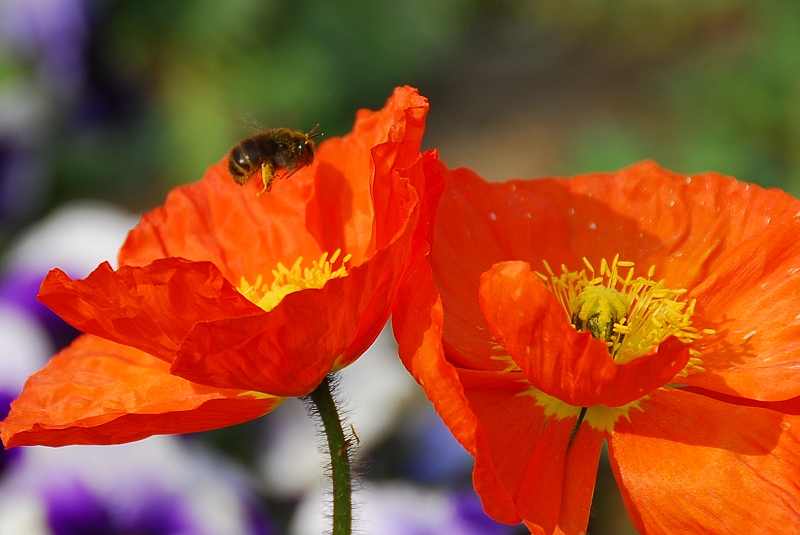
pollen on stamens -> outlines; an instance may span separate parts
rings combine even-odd
[[[319,260],[312,261],[312,266],[302,268],[303,258],[299,257],[293,264],[291,268],[287,268],[281,263],[277,264],[276,269],[272,270],[273,282],[265,285],[263,276],[259,274],[252,285],[242,276],[238,289],[246,298],[266,311],[272,310],[287,294],[306,289],[321,289],[329,280],[348,276],[346,265],[353,255],[348,254],[342,258],[339,268],[333,268],[342,253],[338,248],[328,259],[328,252],[323,253]]]
[[[590,331],[594,336],[607,344],[611,355],[617,363],[624,364],[648,353],[671,336],[687,344],[701,338],[703,334],[714,334],[710,329],[699,330],[691,326],[691,319],[695,309],[695,301],[683,301],[682,296],[687,293],[686,289],[671,289],[666,287],[664,280],[654,281],[655,265],[649,268],[646,276],[635,276],[634,262],[621,261],[618,254],[610,263],[602,258],[599,273],[588,259],[583,260],[585,268],[579,272],[570,271],[565,265],[561,266],[561,273],[557,276],[547,261],[543,262],[545,273],[537,273],[547,287],[558,299],[571,323],[580,331]],[[702,363],[698,351],[690,349],[691,359],[681,374],[702,370]]]

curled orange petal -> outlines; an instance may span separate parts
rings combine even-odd
[[[257,395],[243,390],[222,390],[196,384],[171,374],[167,363],[141,351],[89,335],[83,335],[51,359],[46,367],[29,378],[20,396],[13,402],[9,415],[0,425],[2,440],[7,447],[23,445],[114,444],[138,440],[156,434],[190,433],[234,425],[266,414],[281,402],[283,398]]]

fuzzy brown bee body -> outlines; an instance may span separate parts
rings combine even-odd
[[[238,142],[230,151],[228,155],[228,171],[235,182],[241,185],[245,184],[251,175],[260,169],[262,181],[264,186],[259,195],[270,191],[277,172],[282,170],[286,172],[284,179],[301,168],[312,163],[314,158],[314,145],[313,138],[322,134],[315,134],[318,125],[306,133],[285,128],[277,128],[266,130]]]

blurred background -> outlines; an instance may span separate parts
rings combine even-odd
[[[20,388],[23,378],[75,335],[33,301],[44,272],[57,264],[73,276],[84,276],[103,259],[113,260],[125,234],[143,212],[159,205],[170,188],[199,179],[206,167],[222,158],[235,141],[250,134],[249,123],[308,130],[319,122],[326,136],[349,132],[357,108],[380,108],[395,85],[412,84],[431,100],[425,146],[437,148],[450,167],[469,166],[490,180],[614,170],[648,157],[682,174],[714,170],[800,195],[800,3],[790,0],[762,3],[743,0],[697,0],[693,2],[594,0],[513,1],[460,0],[326,3],[252,0],[141,0],[0,0],[0,313],[3,319],[0,331],[0,405]],[[382,371],[353,367],[353,389],[359,373],[388,376],[396,392],[382,412],[358,413],[373,403],[368,393],[348,393],[361,443],[363,516],[389,534],[390,518],[410,519],[418,512],[426,533],[520,533],[519,529],[493,525],[481,517],[469,484],[470,463],[397,365],[390,336],[373,348]],[[225,512],[242,520],[240,533],[313,533],[321,530],[306,522],[323,521],[314,493],[323,471],[315,437],[301,405],[288,403],[262,421],[199,436],[151,442],[230,475],[232,491]],[[54,491],[26,483],[47,460],[23,451],[0,472],[0,489],[29,489],[28,517],[7,517],[9,491],[0,492],[0,534],[89,533],[63,530],[52,515]],[[590,534],[632,534],[605,461],[601,466]],[[120,515],[101,484],[75,476],[106,517]],[[109,520],[93,533],[121,533],[131,525]],[[145,533],[217,533],[166,528]],[[297,436],[305,436],[310,449],[297,452]],[[438,503],[430,511],[419,503]],[[176,497],[186,490],[169,487]]]

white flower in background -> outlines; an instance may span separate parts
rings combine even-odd
[[[391,330],[387,327],[366,353],[350,366],[338,373],[340,406],[345,422],[345,433],[350,434],[351,423],[360,441],[356,446],[356,453],[369,451],[395,429],[400,414],[422,400],[422,394],[399,360]],[[323,478],[325,457],[319,451],[320,438],[312,418],[301,401],[289,399],[263,420],[267,430],[264,446],[265,451],[258,465],[268,492],[273,495],[288,498],[300,495],[310,488],[318,487]]]
[[[27,377],[42,367],[55,350],[48,334],[42,325],[28,315],[20,312],[17,308],[6,305],[0,301],[0,391],[15,396],[19,393]]]
[[[516,527],[497,523],[486,516],[476,495],[471,491],[444,492],[401,483],[368,485],[354,496],[354,517],[353,532],[362,535],[509,535],[520,532]],[[323,496],[320,490],[310,491],[299,505],[291,526],[290,535],[304,535],[324,532],[327,520],[319,513],[323,506]]]
[[[82,200],[62,205],[45,218],[20,233],[9,247],[2,261],[2,273],[21,270],[45,274],[54,267],[58,267],[74,278],[83,278],[104,261],[109,261],[115,269],[117,254],[128,233],[140,218],[110,204],[96,201]]]

